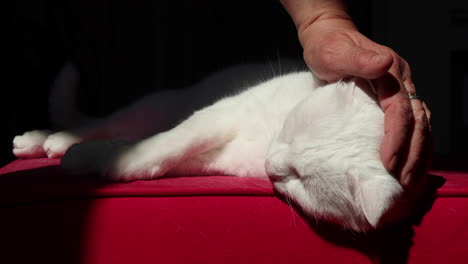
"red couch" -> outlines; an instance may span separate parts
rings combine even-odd
[[[98,264],[137,263],[368,263],[468,263],[468,172],[446,171],[432,171],[430,178],[433,193],[428,195],[412,218],[403,223],[370,234],[353,234],[325,224],[309,221],[294,209],[276,196],[269,181],[264,179],[228,177],[222,176],[165,178],[153,181],[140,181],[129,183],[107,183],[91,178],[71,176],[63,173],[58,160],[37,159],[33,160],[18,160],[0,169],[0,233],[1,245],[0,263],[94,263]]]

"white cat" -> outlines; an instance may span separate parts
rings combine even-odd
[[[62,159],[62,165],[69,169],[88,172],[99,171],[105,178],[116,181],[150,180],[166,175],[210,175],[217,174],[248,177],[269,177],[277,191],[295,202],[309,215],[317,219],[328,221],[359,231],[369,230],[398,219],[404,215],[404,192],[398,181],[384,168],[380,160],[379,149],[383,133],[383,113],[366,81],[358,79],[325,84],[316,79],[310,71],[293,71],[256,84],[250,84],[241,80],[254,80],[265,67],[259,64],[234,67],[214,75],[183,91],[166,91],[149,96],[106,119],[77,130],[52,134],[44,131],[34,131],[15,137],[13,153],[20,158],[44,157],[61,158],[72,144],[92,139],[117,138],[132,140],[139,138],[146,138],[132,145],[114,144],[114,141],[92,141],[73,146]],[[67,66],[58,81],[70,85],[68,78],[77,78],[73,68]],[[178,125],[173,127],[184,115],[189,116],[195,109],[200,109]],[[237,90],[237,94],[219,99],[222,95],[233,94]]]

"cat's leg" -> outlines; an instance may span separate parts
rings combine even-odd
[[[154,136],[144,140],[128,148],[117,155],[99,153],[99,150],[89,146],[89,150],[80,149],[80,145],[73,148],[67,154],[62,161],[63,166],[71,170],[79,170],[82,164],[100,163],[87,166],[97,168],[105,178],[116,181],[129,181],[143,179],[151,179],[160,177],[186,159],[193,156],[220,147],[236,136],[235,113],[236,106],[230,99],[225,102],[221,101],[216,104],[194,113],[193,115],[176,127],[166,132],[160,133]],[[87,158],[87,162],[82,161]],[[108,151],[112,149],[103,150]]]
[[[55,133],[43,130],[36,130],[27,132],[21,135],[16,136],[13,140],[13,152],[16,157],[21,158],[38,158],[42,157],[55,158],[61,158],[70,146],[84,141],[100,139],[119,139],[129,141],[133,141],[153,135],[158,132],[164,131],[170,128],[176,121],[181,119],[189,109],[183,107],[187,105],[184,100],[188,97],[184,92],[164,91],[147,96],[106,118],[91,120],[83,126],[74,129],[62,131]]]

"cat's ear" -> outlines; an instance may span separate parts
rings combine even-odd
[[[381,224],[382,218],[392,212],[389,211],[397,205],[402,198],[403,193],[403,189],[399,183],[394,178],[389,175],[385,176],[376,176],[359,182],[356,189],[355,198],[359,204],[365,217],[369,223],[371,225],[375,228]],[[393,216],[387,216],[391,218]]]

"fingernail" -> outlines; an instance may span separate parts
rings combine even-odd
[[[402,180],[402,185],[404,186],[408,186],[413,176],[413,174],[411,173],[409,173],[405,175]]]
[[[395,154],[390,160],[388,170],[392,171],[395,170],[397,163],[397,157]]]
[[[372,63],[376,63],[377,64],[382,62],[384,58],[384,56],[382,55],[376,55],[372,57],[371,60]]]

